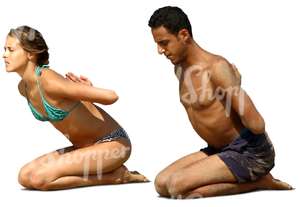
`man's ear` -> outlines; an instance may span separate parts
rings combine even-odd
[[[187,29],[181,29],[178,33],[178,35],[179,39],[184,41],[185,43],[189,41],[191,37]]]

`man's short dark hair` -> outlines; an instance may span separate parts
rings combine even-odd
[[[152,28],[159,28],[157,27],[163,26],[171,33],[177,35],[180,30],[183,29],[187,29],[191,37],[192,37],[192,30],[191,25],[187,16],[179,7],[166,6],[158,9],[153,13],[148,23],[148,25]]]

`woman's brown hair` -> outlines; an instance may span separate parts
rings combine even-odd
[[[15,29],[11,29],[8,35],[12,37],[16,37],[19,41],[21,45],[21,47],[26,51],[35,54],[37,58],[37,65],[45,65],[49,64],[49,58],[48,47],[42,35],[39,31],[28,26],[20,26]]]

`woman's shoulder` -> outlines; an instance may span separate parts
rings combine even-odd
[[[52,94],[56,94],[59,89],[59,87],[61,87],[63,81],[65,81],[65,79],[62,75],[58,73],[54,70],[51,68],[47,68],[42,71],[40,78],[40,84],[45,92],[48,93]]]
[[[52,68],[46,68],[42,70],[40,76],[42,81],[43,80],[47,80],[51,79],[49,80],[53,79],[63,77],[62,75],[58,73]]]

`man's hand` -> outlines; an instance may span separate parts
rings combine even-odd
[[[81,75],[79,76],[81,77],[79,77],[74,74],[70,72],[69,71],[66,75],[66,77],[67,79],[77,83],[81,83],[89,86],[93,86],[92,82],[86,77]]]
[[[237,85],[241,86],[241,75],[238,70],[236,66],[233,64],[231,64],[232,68],[233,68],[234,72],[239,84]]]

